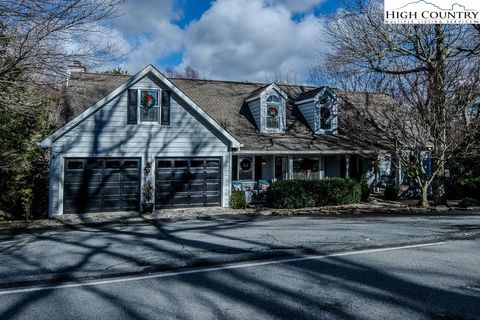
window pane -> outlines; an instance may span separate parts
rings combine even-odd
[[[312,180],[319,179],[319,159],[302,158],[298,158],[293,160],[293,167],[294,179],[299,179]]]
[[[280,102],[280,98],[279,97],[274,95],[270,95],[267,99],[267,102],[278,102],[276,103]]]
[[[238,165],[239,171],[239,179],[242,180],[253,180],[253,168],[252,157],[243,157],[239,158],[239,167]]]
[[[132,160],[128,160],[130,161],[124,161],[123,168],[127,169],[128,168],[138,168],[138,161]]]
[[[120,167],[120,161],[114,160],[112,161],[106,161],[106,168],[109,169],[119,169]]]
[[[70,169],[83,169],[83,162],[81,161],[68,161],[68,163],[67,168]]]
[[[170,168],[171,166],[171,161],[167,161],[163,160],[165,161],[158,161],[157,163],[157,167],[160,168]]]
[[[270,129],[279,129],[280,127],[280,117],[271,118],[273,117],[267,117],[266,120],[266,127]]]
[[[180,160],[176,160],[175,163],[175,167],[177,168],[184,167],[188,167],[188,161]]]
[[[154,90],[142,90],[141,92],[140,101],[140,105],[144,106],[147,103],[151,103],[152,106],[159,106],[158,91]]]
[[[141,121],[148,122],[158,122],[158,107],[146,108],[142,106],[141,109]]]
[[[213,167],[218,168],[219,166],[219,161],[217,160],[208,160],[206,166],[209,167]]]
[[[192,160],[191,163],[191,167],[194,168],[203,168],[204,164],[204,161],[202,160]]]
[[[98,160],[91,159],[87,160],[87,169],[102,169],[103,165],[102,164],[102,160]]]

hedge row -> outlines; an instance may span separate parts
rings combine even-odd
[[[320,206],[342,205],[356,203],[360,202],[362,195],[362,189],[361,184],[353,180],[340,178],[335,178],[326,180],[282,180],[274,182],[269,188],[267,192],[267,202],[270,207],[277,208],[300,208]]]
[[[480,200],[480,177],[473,178],[469,178],[461,179],[457,181],[453,182],[447,181],[447,197],[455,199],[461,199],[466,197]]]
[[[459,185],[460,185],[461,191],[466,197],[472,197],[470,198],[480,199],[480,177],[475,177],[477,178],[468,178],[460,180]]]

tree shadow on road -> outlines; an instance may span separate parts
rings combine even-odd
[[[451,288],[441,288],[411,281],[374,266],[358,262],[354,256],[278,264],[274,268],[266,266],[260,268],[272,268],[269,277],[253,268],[230,269],[219,272],[206,272],[167,278],[152,279],[143,282],[142,290],[132,286],[126,293],[116,295],[110,286],[82,286],[82,291],[108,309],[119,310],[129,318],[142,319],[159,318],[195,318],[199,316],[193,304],[208,312],[211,318],[242,318],[235,314],[235,306],[247,307],[248,312],[244,315],[254,315],[258,318],[287,318],[304,319],[321,318],[354,319],[371,318],[362,313],[361,302],[366,301],[373,306],[387,305],[408,316],[420,317],[474,319],[480,312],[480,296],[478,292]],[[274,251],[285,249],[285,244],[241,237],[242,230],[251,227],[252,222],[247,220],[200,223],[198,227],[176,228],[159,222],[145,220],[146,225],[112,226],[81,228],[67,232],[44,232],[36,236],[28,245],[10,253],[6,263],[13,267],[7,273],[12,276],[19,273],[34,275],[38,273],[50,273],[54,275],[51,281],[62,282],[80,273],[93,274],[104,271],[108,264],[101,264],[107,260],[119,266],[124,265],[147,269],[153,266],[159,270],[177,265],[182,267],[199,258],[202,253],[222,252],[224,256],[242,251],[246,247],[256,247]],[[56,305],[68,309],[73,298],[67,293],[59,295],[57,290],[43,290],[10,297],[0,310],[1,319],[14,319],[28,311],[36,310],[35,306],[47,302],[52,295],[58,298]],[[74,257],[61,260],[65,265],[48,263],[62,255]],[[455,277],[444,273],[443,277]],[[225,308],[225,300],[231,308]]]

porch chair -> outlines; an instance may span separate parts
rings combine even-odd
[[[243,191],[243,184],[242,180],[232,180],[232,191]]]
[[[260,198],[260,199],[265,197],[267,193],[268,188],[270,185],[270,181],[265,179],[259,179],[258,182],[258,198]]]

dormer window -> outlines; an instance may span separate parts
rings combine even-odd
[[[334,113],[332,100],[330,96],[326,96],[319,99],[320,109],[320,130],[330,130],[332,129],[332,125]]]
[[[280,106],[280,99],[278,96],[274,95],[269,95],[266,101],[267,114],[266,123],[266,128],[269,129],[280,129],[281,127]]]
[[[287,96],[276,84],[272,83],[256,90],[248,97],[244,100],[247,103],[256,125],[259,131],[263,133],[284,133],[286,129],[286,106]]]
[[[337,97],[333,91],[327,87],[321,87],[304,93],[298,96],[295,103],[314,133],[338,134],[338,122],[337,101]]]

